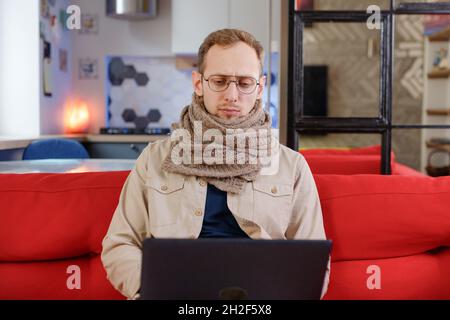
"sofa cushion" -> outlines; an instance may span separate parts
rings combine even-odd
[[[376,259],[412,255],[442,246],[450,246],[450,177],[431,178],[425,177],[405,176],[367,175],[315,175],[315,180],[319,193],[327,238],[334,240],[332,255],[332,261],[366,259]]]
[[[327,148],[323,149],[303,149],[299,151],[309,160],[310,165],[314,166],[314,171],[318,174],[366,174],[380,173],[380,165],[381,145],[372,145],[372,146],[352,148],[350,149],[331,149]],[[391,164],[392,174],[397,175],[405,175],[428,176],[414,169],[395,161],[395,156],[394,152],[391,152]],[[368,156],[366,155],[378,156],[377,158],[363,157],[345,158],[337,157],[323,158],[319,155],[354,156]],[[333,165],[329,162],[334,161]],[[344,164],[348,161],[347,165]]]
[[[385,259],[343,261],[331,263],[330,283],[324,299],[330,300],[335,299],[450,299],[450,273],[448,272],[450,264],[450,247],[436,252],[430,252],[409,256]],[[374,280],[378,275],[379,279],[378,283]],[[379,288],[372,286],[379,283]]]
[[[381,174],[381,145],[373,145],[373,146],[345,149],[332,149],[328,148],[318,149],[310,149],[300,150],[300,152],[305,158],[314,174]],[[391,151],[391,167],[392,171],[396,170],[395,154]]]
[[[349,175],[354,174],[380,174],[381,170],[381,163],[380,156],[374,155],[304,155],[305,158],[313,174],[345,174]]]
[[[76,257],[91,253],[99,254],[102,248],[101,242],[108,228],[119,199],[120,192],[129,171],[70,173],[0,174],[0,195],[1,211],[0,216],[2,223],[0,223],[0,261],[15,261],[46,260]]]
[[[407,166],[400,163],[396,163],[395,168],[395,170],[393,170],[392,174],[397,175],[403,175],[418,176],[427,177],[427,175],[421,172]]]
[[[370,146],[351,148],[340,149],[332,148],[320,148],[304,149],[300,149],[300,153],[304,155],[381,155],[381,145],[372,145]]]
[[[0,299],[126,299],[119,292],[114,289],[106,277],[106,273],[102,265],[99,255],[62,260],[31,262],[27,263],[15,262],[6,262],[0,263]],[[76,266],[77,269],[71,269],[71,266]],[[80,284],[79,288],[73,285]]]

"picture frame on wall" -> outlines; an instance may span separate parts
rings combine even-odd
[[[97,79],[98,77],[98,61],[97,59],[89,58],[83,58],[79,59],[79,79]]]
[[[49,19],[50,17],[50,9],[48,0],[41,0],[40,3],[40,11],[41,17],[45,19]]]
[[[67,72],[67,68],[68,54],[67,50],[63,49],[59,49],[59,67],[60,71]]]
[[[99,16],[96,14],[81,14],[81,28],[79,31],[80,34],[98,34],[99,30]]]
[[[51,59],[51,43],[44,40],[43,43],[43,73],[42,71],[43,79],[43,92],[44,96],[49,97],[53,96],[52,95],[52,89],[53,85],[52,80]]]

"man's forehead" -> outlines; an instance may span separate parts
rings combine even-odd
[[[220,76],[231,77],[255,77],[255,74],[253,73],[243,73],[237,72],[239,73],[221,72],[210,72],[208,69],[207,73],[210,75]]]
[[[232,76],[248,76],[257,77],[260,72],[260,63],[255,50],[243,42],[239,43],[229,47],[224,47],[217,45],[212,46],[205,56],[205,73],[212,74],[216,74]]]
[[[204,71],[205,74],[210,75],[236,76],[242,77],[247,76],[251,77],[258,78],[260,74],[260,66],[239,65],[235,64],[236,65],[226,65],[222,64],[206,63]]]

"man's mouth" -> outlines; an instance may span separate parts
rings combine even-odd
[[[239,115],[240,113],[240,109],[231,107],[225,107],[223,108],[219,108],[219,111],[224,114],[227,115]]]

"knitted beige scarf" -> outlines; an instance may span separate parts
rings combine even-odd
[[[173,124],[171,151],[162,164],[162,169],[168,172],[177,173],[189,176],[203,177],[206,181],[223,191],[240,194],[246,181],[253,181],[261,170],[262,166],[266,166],[271,154],[271,116],[262,109],[262,102],[258,99],[253,108],[247,116],[228,120],[209,114],[204,105],[203,98],[198,96],[194,92],[191,104],[185,107],[181,113],[180,122]],[[181,163],[174,163],[172,151],[182,149],[191,152],[182,156],[188,156],[189,161]],[[224,139],[203,138],[206,130],[219,133]],[[175,134],[184,129],[184,133],[188,133],[188,139],[174,139]],[[201,162],[193,161],[196,155],[201,157]],[[221,161],[212,161],[218,157]],[[245,144],[237,143],[244,140]],[[234,158],[230,161],[230,155]]]

